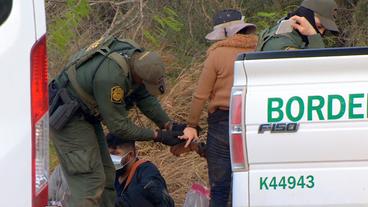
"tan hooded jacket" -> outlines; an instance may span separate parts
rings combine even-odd
[[[186,124],[193,127],[198,125],[201,113],[206,102],[209,99],[208,113],[212,113],[218,109],[228,110],[229,106],[231,89],[233,83],[234,63],[239,54],[245,52],[255,51],[258,39],[256,35],[248,35],[236,34],[236,35],[215,43],[207,50],[207,57],[205,61],[203,70],[200,76],[198,86],[193,96],[191,106],[190,114]]]

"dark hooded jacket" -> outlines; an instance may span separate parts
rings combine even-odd
[[[116,177],[115,184],[115,188],[117,193],[117,197],[115,205],[117,207],[174,207],[175,205],[173,200],[169,194],[167,190],[166,182],[155,165],[150,162],[145,162],[138,167],[130,183],[124,191],[125,181],[120,184],[118,181],[118,176]]]

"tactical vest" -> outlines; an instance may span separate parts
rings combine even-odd
[[[264,46],[268,41],[269,40],[275,35],[276,29],[273,29],[278,27],[274,27],[272,28],[268,28],[264,30],[260,33],[259,38],[257,45],[256,51],[263,51],[263,48]]]
[[[277,21],[277,25],[273,27],[269,28],[268,28],[264,30],[260,33],[259,38],[257,45],[256,51],[263,51],[263,49],[266,43],[272,38],[277,36],[276,33],[278,27],[280,22],[283,20],[287,19],[285,17]],[[279,35],[286,36],[290,36],[290,34],[281,34]]]
[[[92,44],[88,47],[81,50],[74,55],[70,60],[63,70],[67,76],[68,81],[71,87],[74,91],[78,97],[79,101],[81,101],[85,106],[88,110],[88,114],[89,114],[95,117],[99,117],[99,113],[97,103],[94,98],[94,97],[87,93],[80,85],[77,80],[77,71],[82,64],[87,62],[97,54],[100,54],[104,56],[103,60],[96,66],[95,74],[106,58],[108,58],[116,62],[124,72],[125,75],[128,76],[130,68],[126,58],[130,58],[135,51],[142,52],[145,50],[132,40],[124,39],[119,39],[111,37],[106,39],[101,39]],[[117,41],[124,44],[123,46],[118,48],[112,49],[112,44]]]

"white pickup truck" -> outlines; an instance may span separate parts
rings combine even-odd
[[[235,63],[234,80],[232,92],[230,114],[230,139],[233,176],[233,207],[269,207],[273,206],[324,207],[359,207],[368,206],[368,48],[341,48],[333,49],[263,52],[241,54]]]
[[[48,163],[48,103],[47,76],[48,78],[45,34],[46,30],[44,0],[0,0],[0,58],[1,72],[0,81],[1,85],[0,90],[1,97],[0,110],[1,117],[0,122],[1,141],[0,148],[0,207],[44,207],[47,203]]]

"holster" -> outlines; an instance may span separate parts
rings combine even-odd
[[[57,130],[61,130],[67,124],[80,108],[80,103],[70,95],[66,88],[62,88],[57,91],[57,92],[53,98],[50,105],[50,115],[49,124],[52,129]]]

